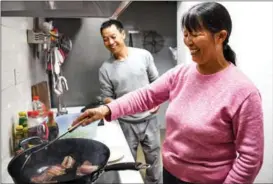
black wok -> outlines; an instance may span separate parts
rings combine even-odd
[[[35,175],[40,174],[43,170],[43,168],[53,165],[61,164],[65,156],[71,155],[76,161],[76,167],[86,160],[90,162],[94,165],[98,165],[100,169],[90,174],[82,176],[76,176],[75,171],[68,172],[64,175],[56,177],[57,178],[53,179],[58,181],[58,183],[69,184],[67,183],[80,184],[91,183],[96,181],[104,171],[117,170],[135,170],[144,169],[149,167],[149,165],[134,162],[122,163],[107,165],[108,160],[110,156],[110,151],[108,147],[104,144],[95,140],[79,138],[69,138],[57,140],[54,144],[49,145],[45,150],[34,153],[26,166],[21,173],[21,170],[20,170],[28,154],[40,148],[46,144],[46,142],[36,146],[28,149],[14,157],[8,165],[8,173],[12,178],[15,184],[26,184],[31,183],[30,178]]]

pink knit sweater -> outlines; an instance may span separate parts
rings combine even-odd
[[[263,160],[263,149],[264,145],[263,126],[263,116],[261,104],[261,98],[258,90],[248,78],[232,64],[225,69],[217,73],[209,75],[203,75],[198,72],[196,68],[196,63],[189,66],[179,65],[165,73],[157,80],[149,86],[123,96],[109,104],[111,115],[107,120],[114,120],[121,116],[135,113],[150,109],[168,100],[169,104],[166,114],[166,137],[164,141],[162,153],[163,155],[163,165],[170,173],[184,181],[202,183],[252,183],[260,170]]]

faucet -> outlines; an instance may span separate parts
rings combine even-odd
[[[57,116],[65,114],[68,114],[68,112],[65,106],[63,106],[61,96],[62,95],[58,96],[58,103],[57,112]]]

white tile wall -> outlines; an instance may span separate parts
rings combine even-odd
[[[14,81],[14,71],[13,73],[14,67],[13,56],[13,52],[7,51],[3,51],[2,49],[1,53],[2,57],[2,61],[5,56],[5,62],[1,62],[1,79],[2,77],[1,84],[1,89],[3,92],[3,90],[12,86],[15,84]],[[5,30],[2,26],[2,31]],[[1,45],[3,46],[3,39]],[[3,36],[1,37],[3,38]]]
[[[29,110],[31,107],[31,85],[35,84],[42,81],[47,80],[47,77],[43,66],[43,62],[38,59],[33,57],[32,48],[27,42],[27,38],[26,29],[33,29],[33,18],[17,17],[2,17],[1,28],[1,69],[1,119],[1,152],[2,174],[2,183],[9,180],[9,176],[7,172],[7,163],[12,156],[10,150],[13,123],[17,122],[17,112],[24,110]]]

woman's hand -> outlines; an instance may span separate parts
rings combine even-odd
[[[160,107],[161,106],[157,106],[155,107],[151,109],[150,108],[150,113],[153,114],[157,113]]]
[[[107,115],[110,114],[110,109],[105,105],[103,105],[96,108],[87,109],[87,110],[76,119],[74,121],[72,124],[73,127],[76,124],[81,123],[82,126],[85,126],[95,121],[102,119]]]

